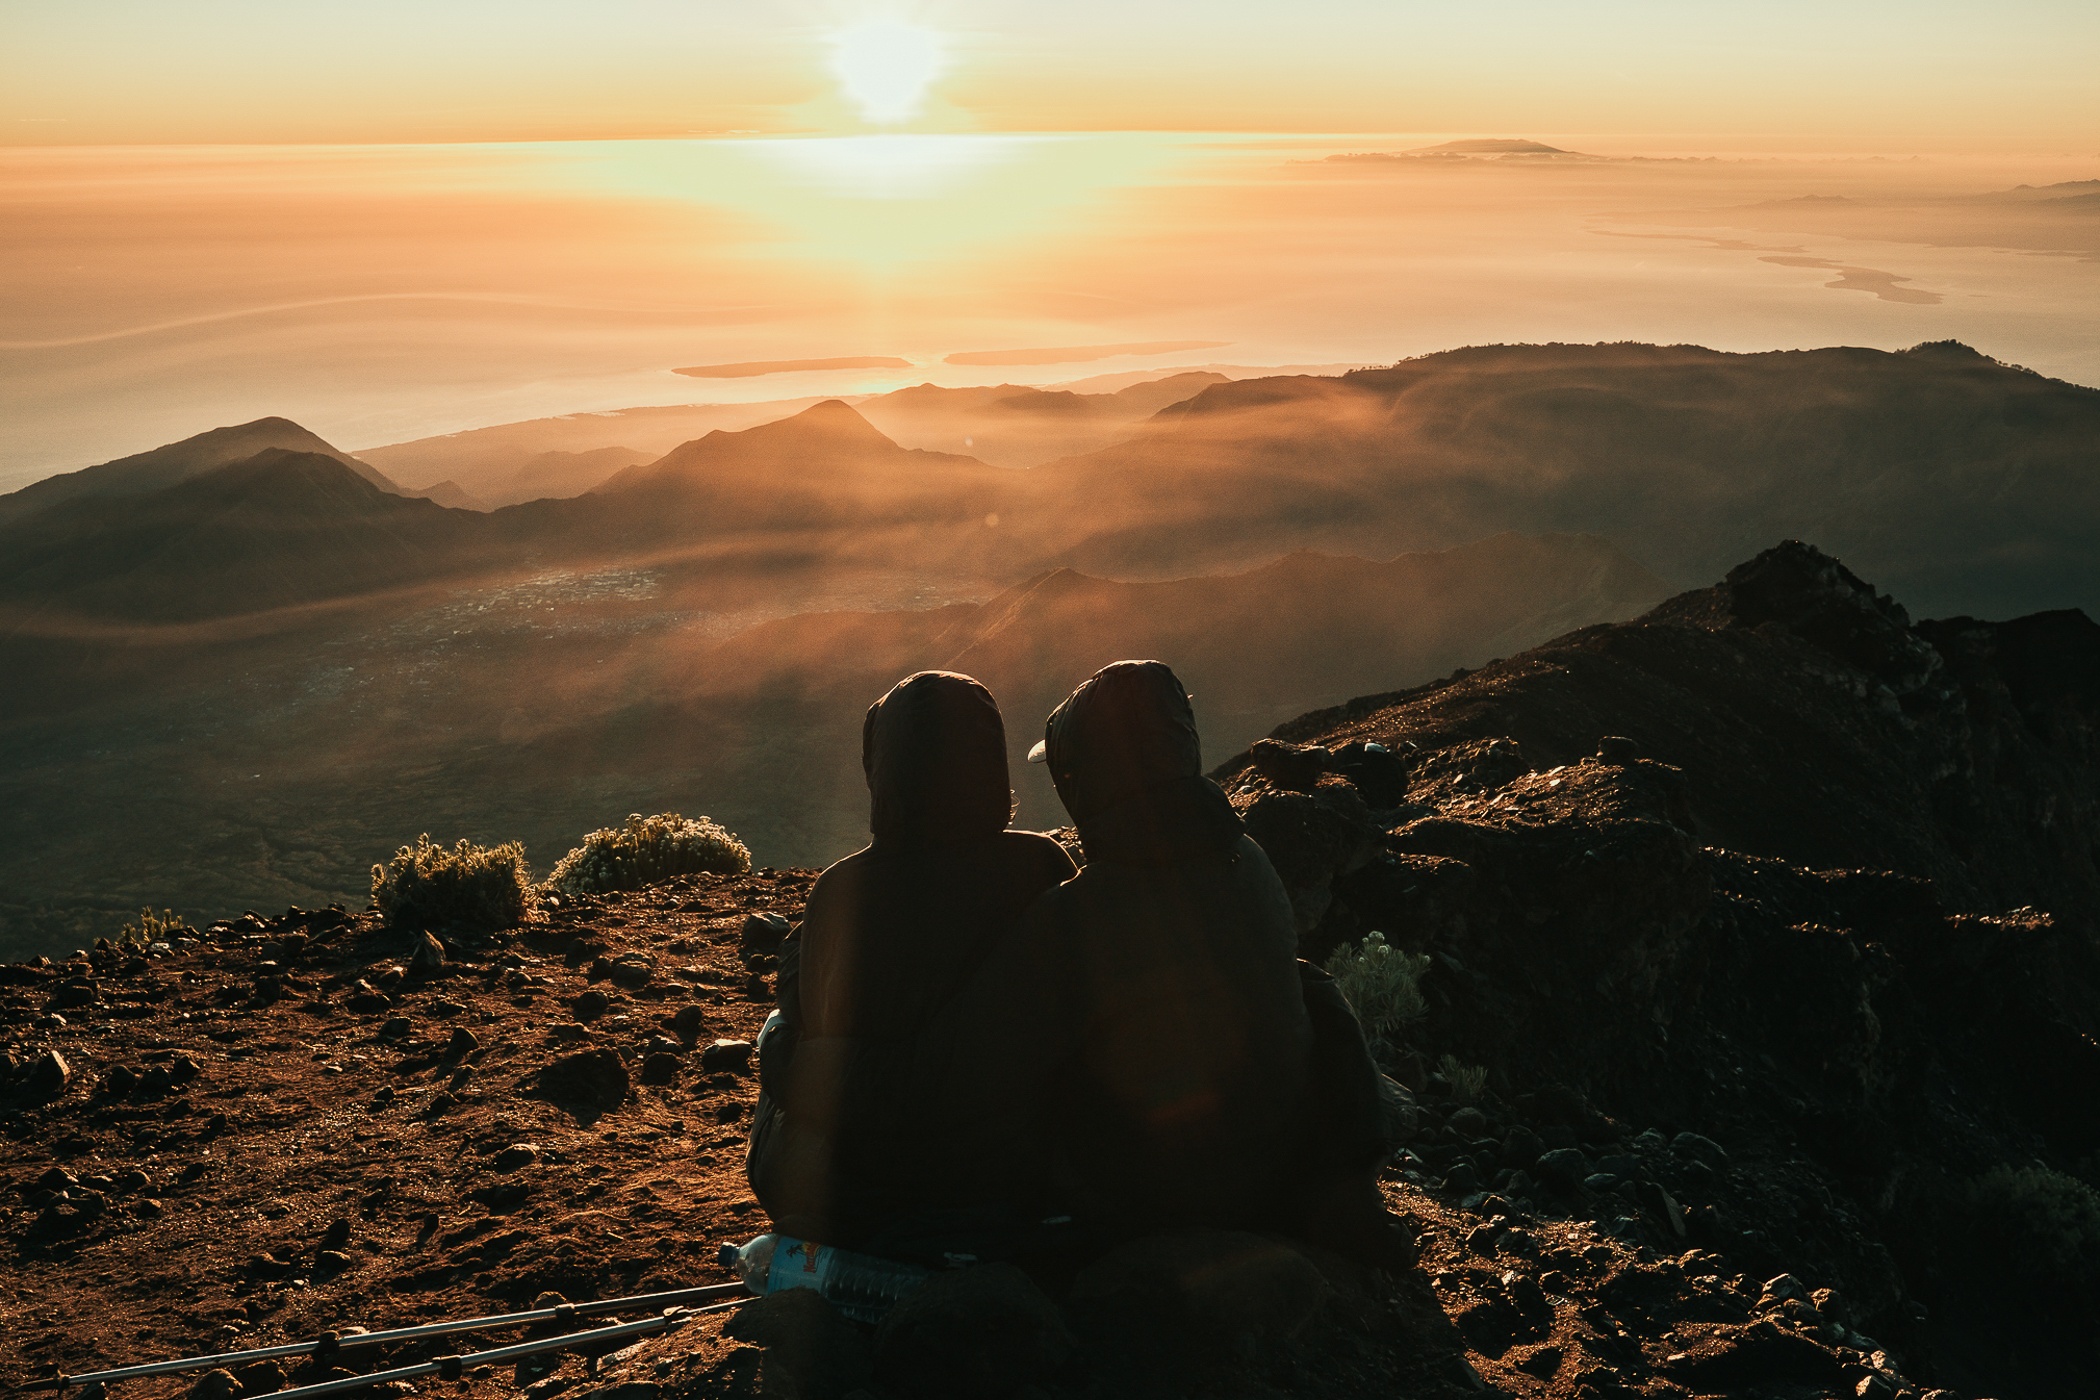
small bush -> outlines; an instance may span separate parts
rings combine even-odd
[[[1430,961],[1426,955],[1413,955],[1390,946],[1381,931],[1371,931],[1355,947],[1336,950],[1325,967],[1355,1011],[1375,1056],[1383,1062],[1391,1056],[1394,1040],[1406,1025],[1421,1018],[1427,1010],[1419,982]]]
[[[484,933],[524,923],[530,909],[532,886],[523,846],[516,842],[484,848],[461,839],[450,851],[432,842],[427,833],[419,836],[415,845],[401,847],[390,861],[373,867],[372,900],[389,923],[422,928],[443,927]]]
[[[1995,1240],[2032,1265],[2041,1264],[2062,1278],[2075,1278],[2090,1284],[2100,1281],[2100,1192],[2077,1178],[2037,1165],[2021,1168],[1999,1166],[1971,1183],[1966,1194],[1979,1234]]]
[[[593,831],[557,863],[547,880],[548,886],[565,894],[576,895],[637,888],[681,875],[707,872],[729,875],[747,874],[751,867],[750,851],[735,835],[705,816],[694,821],[674,812],[650,816],[630,815],[622,826]]]
[[[1478,1102],[1486,1090],[1489,1073],[1485,1066],[1470,1066],[1461,1062],[1453,1055],[1447,1053],[1440,1058],[1438,1069],[1450,1086],[1453,1098],[1462,1103]]]
[[[164,909],[157,914],[149,908],[142,908],[137,923],[125,922],[113,941],[121,947],[144,949],[157,942],[171,942],[180,937],[197,937],[197,931],[171,910]]]

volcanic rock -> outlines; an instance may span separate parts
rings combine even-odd
[[[617,1053],[609,1049],[600,1048],[577,1052],[554,1061],[540,1073],[540,1090],[552,1099],[592,1110],[609,1111],[622,1105],[629,1095],[630,1079],[626,1066]]]

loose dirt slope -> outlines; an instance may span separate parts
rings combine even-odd
[[[1426,957],[1424,1015],[1394,1031],[1389,1063],[1417,1096],[1406,1147],[1384,1178],[1389,1206],[1420,1232],[1418,1264],[1377,1271],[1288,1241],[1210,1242],[1158,1327],[1119,1330],[1067,1275],[1044,1274],[1074,1341],[1057,1366],[1025,1367],[990,1334],[915,1355],[891,1333],[805,1327],[774,1301],[543,1376],[501,1368],[426,1389],[638,1400],[746,1394],[1391,1396],[1923,1398],[1933,1386],[2002,1397],[2089,1396],[2100,1267],[2100,947],[2076,862],[2010,859],[2045,835],[2065,852],[2093,849],[2094,648],[2072,620],[1919,625],[1823,555],[1791,545],[1637,622],[1587,630],[1468,676],[1316,716],[1220,772],[1290,886],[1310,956],[1377,930]],[[770,1000],[768,911],[797,918],[810,875],[763,871],[553,909],[518,932],[444,939],[441,965],[417,936],[339,910],[233,922],[157,957],[116,949],[0,970],[0,1248],[8,1251],[6,1382],[206,1348],[526,1306],[550,1290],[576,1300],[720,1280],[713,1248],[762,1228],[740,1173],[753,1086],[739,1056]],[[1784,781],[1798,749],[1824,781]],[[1809,820],[1842,798],[1845,821]]]

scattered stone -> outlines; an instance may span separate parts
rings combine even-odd
[[[464,1058],[480,1047],[480,1039],[465,1027],[455,1027],[443,1048],[443,1058],[448,1061],[456,1061]]]
[[[104,1076],[103,1085],[104,1092],[112,1098],[126,1098],[138,1087],[139,1079],[137,1073],[128,1066],[116,1065]]]
[[[283,1388],[285,1384],[285,1373],[281,1365],[273,1361],[264,1360],[246,1364],[235,1369],[233,1374],[244,1395],[266,1394]]]
[[[1258,772],[1275,787],[1282,790],[1308,792],[1314,789],[1328,769],[1331,755],[1325,747],[1316,745],[1296,745],[1264,737],[1253,742],[1249,750],[1249,756]]]
[[[506,1173],[518,1170],[539,1160],[540,1153],[536,1143],[515,1143],[504,1148],[496,1155],[491,1164],[496,1171]]]
[[[748,1069],[753,1049],[751,1042],[738,1039],[718,1039],[702,1051],[701,1060],[703,1071],[740,1073]]]
[[[1671,1142],[1671,1149],[1679,1155],[1702,1163],[1717,1172],[1726,1170],[1730,1162],[1728,1154],[1719,1144],[1708,1138],[1692,1132],[1680,1132]]]
[[[1538,1157],[1531,1171],[1541,1180],[1551,1185],[1572,1188],[1592,1174],[1591,1164],[1579,1149],[1568,1147],[1547,1151]]]
[[[46,1101],[57,1098],[65,1092],[72,1078],[72,1069],[66,1059],[56,1050],[45,1050],[32,1063],[25,1085],[27,1096],[33,1101]]]
[[[78,1189],[81,1183],[73,1173],[63,1168],[53,1167],[46,1170],[37,1180],[35,1184],[38,1189],[53,1192],[64,1192]]]
[[[239,1400],[243,1392],[232,1372],[224,1369],[214,1369],[205,1372],[194,1382],[189,1392],[190,1400]]]
[[[393,1016],[383,1023],[378,1032],[378,1039],[384,1043],[405,1041],[412,1035],[413,1025],[407,1016]]]
[[[755,911],[746,915],[739,933],[739,951],[742,959],[748,966],[760,959],[776,956],[781,944],[793,927],[784,916],[768,911]]]
[[[643,1083],[653,1085],[669,1085],[677,1080],[679,1068],[679,1058],[674,1054],[662,1051],[649,1054],[644,1060],[640,1076]]]
[[[1477,1108],[1468,1106],[1457,1109],[1448,1118],[1448,1125],[1462,1137],[1471,1140],[1485,1136],[1488,1130],[1488,1122],[1485,1115]]]
[[[603,990],[592,988],[579,994],[571,1003],[573,1012],[578,1021],[590,1021],[604,1015],[611,1005],[610,996]]]
[[[428,979],[442,971],[446,963],[446,955],[442,942],[429,932],[425,930],[419,937],[407,964],[408,976],[420,979]]]
[[[680,1009],[671,1020],[671,1025],[680,1038],[689,1044],[696,1041],[705,1023],[705,1013],[698,1004],[688,1004]]]
[[[885,1387],[898,1393],[956,1400],[1011,1395],[1025,1387],[1047,1383],[1071,1356],[1076,1342],[1056,1306],[1024,1272],[1010,1264],[994,1263],[938,1273],[892,1308],[876,1333],[875,1374]]]
[[[1601,762],[1624,767],[1634,764],[1639,759],[1639,744],[1634,740],[1625,736],[1607,735],[1599,739],[1596,757]]]
[[[610,1049],[598,1048],[577,1052],[556,1060],[541,1072],[539,1083],[542,1092],[554,1099],[589,1109],[611,1111],[626,1101],[630,1088],[630,1078],[624,1062]]]

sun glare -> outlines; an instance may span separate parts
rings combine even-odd
[[[910,121],[918,112],[927,89],[942,67],[941,37],[924,28],[892,21],[859,23],[832,36],[832,67],[846,95],[857,105],[865,122],[880,125],[897,125]]]

